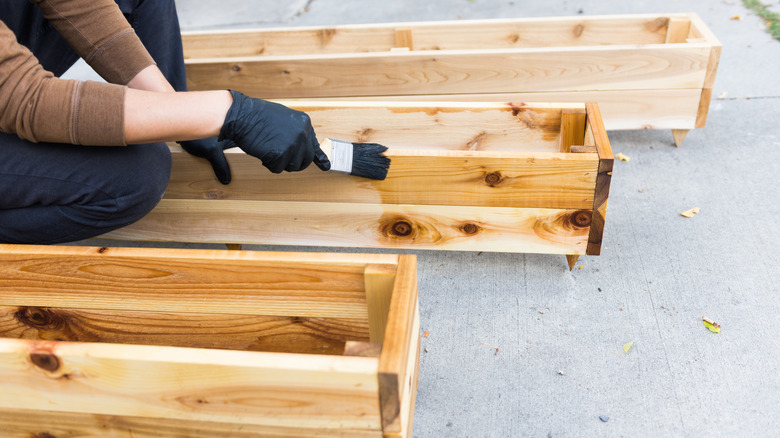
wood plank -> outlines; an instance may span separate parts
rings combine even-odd
[[[562,110],[561,119],[560,152],[567,153],[572,152],[572,145],[581,145],[584,139],[585,123],[586,118],[584,109],[580,110],[566,109]]]
[[[690,18],[684,17],[674,17],[669,20],[667,33],[665,43],[670,44],[685,43],[689,35],[691,24]]]
[[[399,433],[405,430],[403,422],[403,408],[409,404],[404,405],[404,395],[409,378],[408,369],[410,357],[416,349],[416,341],[419,337],[418,298],[416,256],[412,255],[402,255],[399,260],[398,271],[392,297],[386,332],[389,334],[385,339],[379,362],[378,378],[379,386],[379,396],[382,421],[382,430],[387,433]]]
[[[189,89],[194,90],[231,88],[252,96],[269,99],[280,98],[445,94],[462,93],[499,93],[583,90],[670,89],[700,88],[704,82],[710,53],[709,44],[691,44],[604,47],[600,46],[568,47],[544,49],[500,49],[479,51],[403,52],[260,57],[245,57],[190,60],[187,64]]]
[[[708,116],[709,108],[713,92],[713,88],[704,88],[702,90],[701,97],[699,105],[699,109],[697,115],[695,127],[697,128],[701,128],[705,127]]]
[[[36,340],[57,340],[77,342],[92,342],[224,349],[251,351],[269,351],[310,354],[341,354],[347,341],[369,341],[368,322],[364,319],[289,317],[244,315],[179,313],[70,309],[16,306],[0,306],[0,337]]]
[[[364,319],[367,314],[363,273],[364,266],[373,259],[368,256],[361,264],[352,255],[334,258],[328,263],[317,264],[312,262],[324,257],[277,254],[280,260],[266,259],[250,252],[199,251],[128,248],[85,248],[81,250],[55,247],[0,245],[0,305],[17,306],[194,313],[308,317],[328,317]],[[378,257],[375,261],[389,261],[393,259]],[[187,235],[198,236],[190,230]]]
[[[415,249],[584,254],[590,222],[589,210],[535,209],[487,207],[437,206],[248,201],[170,200],[163,199],[154,210],[141,220],[129,226],[107,234],[102,237],[124,240],[196,241],[205,242],[241,241],[257,244],[382,247]],[[318,307],[307,313],[295,308],[303,317],[312,312],[322,317],[331,310],[336,311],[335,306]],[[230,293],[230,298],[253,309],[260,295],[252,297],[251,302]],[[358,307],[339,303],[346,309],[343,317],[357,317]],[[263,307],[266,315],[270,306],[280,303],[271,303]],[[301,292],[296,289],[289,300]],[[305,287],[305,284],[296,284],[296,288]]]
[[[367,265],[365,271],[365,281],[366,295],[368,310],[368,317],[370,342],[380,344],[384,341],[385,333],[392,294],[396,277],[397,266],[391,265]]]
[[[409,96],[375,96],[327,98],[331,101],[362,101],[366,100],[397,101],[444,102],[448,101],[483,102],[524,102],[528,103],[545,102],[598,102],[604,118],[606,130],[647,129],[692,129],[695,125],[702,92],[701,87],[692,89],[668,89],[584,91],[497,93],[434,95],[430,94]],[[286,100],[292,105],[295,100]]]
[[[590,135],[586,134],[586,145],[591,144],[596,146],[599,157],[599,169],[595,187],[594,202],[587,251],[587,255],[599,255],[603,237],[606,213],[614,159],[609,140],[603,125],[602,119],[598,105],[594,103],[587,103],[586,107],[588,118],[588,126],[586,130]],[[589,143],[592,138],[593,143]]]
[[[277,28],[267,29],[203,31],[182,32],[185,59],[266,55],[267,56],[324,53],[375,52],[388,50],[395,44],[395,28],[408,26],[414,33],[416,50],[467,50],[471,49],[600,45],[664,44],[669,19],[688,16],[684,14],[638,14],[634,15],[588,16],[416,22]]]
[[[9,396],[0,398],[0,409],[44,409],[53,411],[243,424],[304,429],[335,429],[382,430],[377,401],[378,396],[377,375],[378,359],[374,358],[249,352],[148,346],[0,339],[0,392]]]
[[[562,108],[584,109],[582,104],[538,104],[494,102],[460,102],[430,103],[379,101],[365,102],[329,102],[325,100],[300,100],[292,102],[282,100],[277,102],[307,113],[311,117],[313,126],[321,139],[330,137],[354,142],[373,142],[383,144],[395,150],[434,151],[557,152],[560,130]]]
[[[189,155],[176,146],[172,146],[173,171],[165,196],[165,200],[226,200],[407,204],[420,205],[457,205],[491,207],[558,208],[590,208],[598,164],[597,157],[555,153],[512,153],[412,151],[388,150],[387,155],[392,161],[387,178],[381,182],[347,175],[322,172],[314,166],[297,173],[273,174],[261,166],[257,159],[238,151],[227,154],[234,179],[229,186],[222,185],[214,178],[212,169],[207,161]]]
[[[251,425],[238,423],[226,423],[112,415],[102,415],[19,409],[0,409],[0,427],[4,438],[62,438],[67,437],[90,438],[210,438],[251,438],[272,436],[278,438],[325,437],[354,438],[380,438],[383,434],[379,431],[338,429],[326,430],[317,430],[289,427]]]

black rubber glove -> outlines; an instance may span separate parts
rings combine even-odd
[[[231,173],[229,165],[222,150],[231,148],[237,146],[231,141],[219,141],[214,137],[199,140],[187,141],[179,142],[183,149],[190,154],[207,159],[211,164],[216,177],[221,183],[226,185],[230,183],[231,179]]]
[[[260,159],[263,165],[274,173],[299,171],[305,169],[313,161],[321,170],[330,170],[330,163],[326,155],[320,148],[308,115],[279,104],[249,97],[239,92],[230,90],[234,101],[228,111],[219,136],[219,141],[231,141],[248,154]]]

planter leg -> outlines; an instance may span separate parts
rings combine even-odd
[[[672,129],[672,133],[674,140],[676,146],[679,147],[682,143],[690,131],[689,129]]]
[[[579,256],[580,255],[566,255],[567,260],[570,272],[572,270],[578,260]]]
[[[242,244],[225,244],[228,250],[241,250],[242,248]]]

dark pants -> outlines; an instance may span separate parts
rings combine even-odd
[[[0,243],[31,243],[48,244],[68,242],[94,237],[137,221],[151,210],[159,201],[166,188],[170,174],[171,159],[168,147],[162,143],[116,147],[77,146],[61,144],[33,143],[19,139],[16,135],[0,133]],[[180,33],[174,0],[116,0],[122,11],[168,80],[178,92],[186,90],[186,86]],[[41,11],[27,0],[1,0],[0,5],[0,19],[15,32],[18,41],[34,53],[44,68],[60,76],[78,60],[78,56],[42,16]]]

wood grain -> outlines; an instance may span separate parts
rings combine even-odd
[[[586,115],[584,110],[563,109],[561,117],[561,126],[560,145],[559,152],[566,153],[572,152],[572,145],[580,145],[583,143],[585,127]]]
[[[470,50],[492,48],[550,47],[596,45],[632,45],[664,43],[670,18],[687,18],[686,14],[587,16],[543,18],[525,18],[367,24],[264,29],[182,32],[185,59],[249,56],[303,55],[310,54],[362,52],[383,52],[397,46],[396,28],[409,28],[414,34],[414,50]]]
[[[310,429],[382,430],[377,402],[377,358],[228,351],[169,347],[0,339],[0,383],[3,393],[13,396],[0,398],[0,409],[42,409],[64,412],[116,415]]]
[[[286,438],[318,437],[359,438],[379,438],[383,436],[381,431],[367,430],[349,430],[345,428],[326,430],[317,430],[293,427],[252,425],[237,423],[223,423],[203,421],[178,420],[132,416],[88,414],[19,409],[0,409],[0,427],[4,438],[135,438],[249,438],[265,437]]]
[[[409,101],[428,102],[433,101],[444,102],[448,101],[483,102],[525,102],[529,103],[554,102],[598,102],[604,118],[606,130],[651,129],[690,129],[695,127],[702,89],[690,89],[622,90],[584,91],[573,90],[557,92],[529,92],[434,95],[347,97],[326,99],[330,101]],[[289,99],[290,104],[296,99]],[[309,102],[313,99],[304,99]]]
[[[592,204],[592,196],[598,165],[597,157],[573,154],[545,153],[426,152],[400,151],[389,150],[387,155],[392,161],[387,178],[381,181],[324,172],[313,166],[301,172],[274,175],[261,166],[257,159],[240,152],[227,154],[234,178],[229,186],[222,185],[215,179],[209,162],[189,155],[176,147],[172,147],[173,171],[165,196],[165,200],[264,201],[408,204],[419,205],[459,205],[480,207],[589,208]]]
[[[362,262],[353,255],[335,257],[329,264],[316,261],[328,258],[321,255],[306,256],[277,254],[278,260],[271,254],[262,257],[250,252],[218,251],[189,252],[158,249],[124,248],[85,248],[81,250],[64,247],[48,247],[1,245],[0,250],[0,305],[110,310],[307,317],[317,318],[328,317],[364,319],[367,314],[363,273],[365,263],[372,260],[392,263],[392,258],[367,256]]]
[[[590,223],[589,210],[402,205],[243,201],[173,200],[163,199],[157,207],[143,219],[127,227],[107,234],[102,237],[124,240],[186,241],[194,236],[201,242],[240,241],[257,244],[377,247],[419,249],[584,254]],[[354,317],[359,310],[356,303],[340,316]],[[335,315],[318,306],[315,316]]]
[[[0,306],[0,336],[19,339],[133,344],[256,351],[269,351],[310,354],[341,354],[347,341],[369,341],[369,331],[366,319],[320,318],[216,314],[171,313],[126,311],[69,309],[17,306]]]
[[[375,343],[382,344],[385,337],[385,333],[396,276],[397,267],[392,265],[373,265],[367,265],[364,275],[365,279],[366,296],[368,309],[368,315],[370,342]]]
[[[379,362],[378,378],[379,386],[379,397],[382,420],[383,432],[398,433],[406,430],[404,416],[409,408],[409,401],[404,398],[413,382],[416,383],[417,375],[411,375],[410,363],[415,361],[414,353],[419,339],[419,320],[416,257],[412,255],[403,255],[399,261],[398,272],[391,302],[385,339]]]
[[[639,88],[648,89],[682,89],[701,88],[704,82],[710,51],[709,44],[701,44],[600,47],[551,48],[543,53],[535,49],[502,49],[479,51],[444,51],[433,54],[419,51],[357,54],[311,55],[301,58],[288,56],[190,60],[187,64],[189,88],[193,90],[233,88],[251,96],[268,99],[282,98],[436,94],[533,92],[570,90],[575,82],[577,90],[615,90]]]

